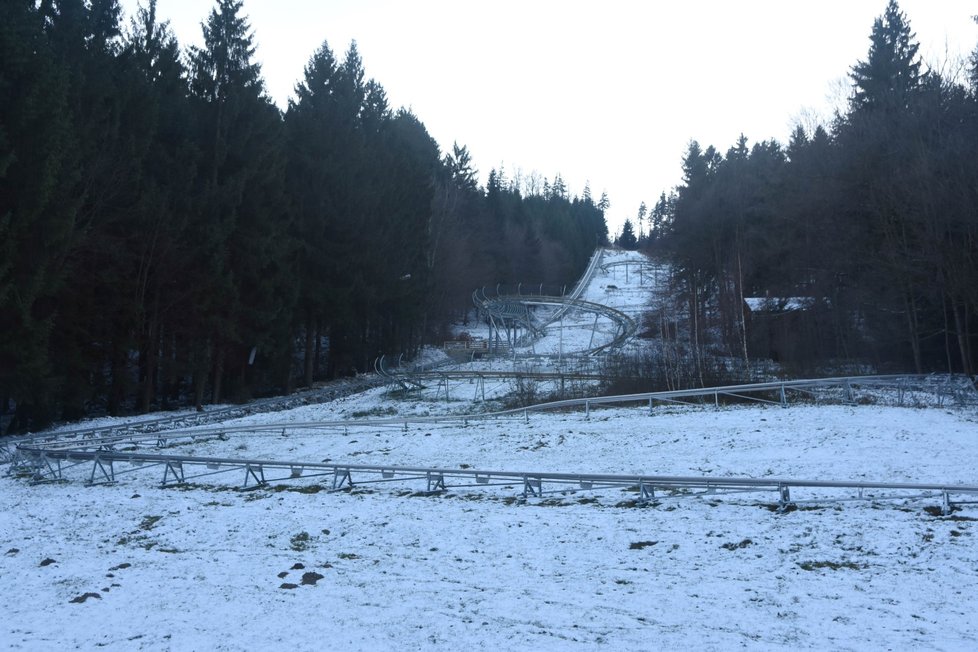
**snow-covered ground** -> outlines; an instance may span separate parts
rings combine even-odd
[[[966,504],[949,516],[940,516],[938,496],[890,501],[824,502],[779,515],[763,504],[775,496],[669,497],[641,509],[623,492],[582,493],[516,502],[519,486],[488,495],[453,491],[431,497],[395,484],[331,494],[312,485],[270,486],[245,492],[229,486],[160,488],[161,468],[124,475],[115,485],[87,487],[81,482],[36,485],[0,476],[1,648],[26,650],[99,649],[193,650],[278,648],[619,650],[702,649],[978,650],[975,622],[978,591],[978,507]],[[801,405],[769,407],[634,409],[531,415],[528,422],[510,419],[310,433],[299,430],[198,442],[171,451],[208,455],[479,469],[677,475],[780,477],[977,484],[978,416],[974,408],[901,408],[878,405]],[[328,403],[239,419],[240,424],[428,415],[477,409],[464,400],[435,401],[430,394],[396,401],[379,388]],[[611,269],[619,278],[594,279],[585,299],[624,280],[624,269]]]
[[[622,494],[582,494],[526,503],[454,492],[436,498],[390,490],[305,493],[280,487],[244,492],[219,488],[160,489],[158,473],[143,471],[113,486],[87,487],[80,483],[36,485],[0,478],[0,569],[5,646],[16,649],[243,649],[275,644],[302,650],[337,645],[355,649],[529,647],[536,649],[648,649],[757,647],[787,649],[974,649],[978,642],[973,626],[978,588],[978,552],[973,539],[978,511],[971,506],[946,517],[932,515],[940,500],[839,503],[777,515],[753,499],[665,499],[655,508],[622,507]],[[651,417],[642,409],[531,417],[530,422],[486,422],[463,427],[353,432],[347,435],[240,437],[195,445],[196,454],[237,454],[475,468],[644,473],[767,475],[836,479],[973,482],[978,462],[976,415],[970,411],[879,407],[799,407],[672,411]],[[324,576],[314,585],[302,585],[305,572]]]

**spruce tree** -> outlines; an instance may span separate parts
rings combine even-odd
[[[56,363],[49,354],[60,293],[65,277],[65,266],[72,244],[78,203],[70,193],[77,175],[77,149],[70,128],[68,73],[42,30],[43,20],[33,1],[5,2],[0,7],[0,98],[0,177],[0,321],[4,323],[0,346],[0,404],[11,398],[18,406],[12,429],[37,429],[56,416]]]
[[[623,249],[632,250],[636,248],[637,244],[637,240],[632,223],[630,219],[626,219],[622,232],[617,240],[616,244]]]
[[[870,38],[871,43],[867,58],[853,66],[850,74],[854,85],[853,109],[881,109],[890,111],[906,109],[910,101],[910,96],[920,85],[920,62],[917,56],[919,47],[905,14],[900,10],[896,0],[889,0],[884,14],[875,20]]]
[[[210,366],[212,400],[220,401],[226,380],[230,380],[234,394],[244,396],[251,392],[257,380],[255,368],[266,372],[288,357],[291,292],[289,262],[288,212],[282,197],[284,161],[281,150],[281,116],[264,92],[264,84],[254,56],[253,36],[239,0],[218,0],[203,27],[204,47],[190,50],[191,89],[198,102],[201,147],[203,154],[199,237],[207,256],[201,280],[207,287],[207,302],[200,307],[203,313],[197,338],[197,397],[202,400],[206,366]],[[252,352],[257,352],[259,363],[252,365]]]

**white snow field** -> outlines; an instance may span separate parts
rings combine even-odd
[[[276,485],[241,491],[239,477],[221,476],[220,484],[162,488],[160,467],[127,474],[111,485],[85,486],[90,466],[82,465],[68,482],[40,484],[0,475],[0,614],[0,648],[28,650],[100,649],[133,650],[355,649],[708,650],[977,650],[978,507],[969,503],[942,517],[940,495],[843,501],[793,491],[794,499],[823,498],[782,514],[772,510],[777,495],[759,494],[662,498],[649,506],[635,506],[635,494],[618,490],[517,500],[522,486],[481,494],[455,490],[427,496],[423,486],[371,485],[334,493],[310,484]],[[625,408],[532,415],[528,418],[322,432],[290,431],[199,441],[165,451],[198,455],[475,469],[970,484],[978,483],[978,413],[975,408],[797,405],[711,408]],[[327,403],[238,419],[239,424],[429,415],[480,409],[466,400],[435,401],[429,392],[398,401],[378,389]],[[598,281],[624,288],[624,270],[617,268],[618,279]]]

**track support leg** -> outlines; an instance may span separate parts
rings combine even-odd
[[[440,473],[433,473],[429,472],[427,475],[427,491],[429,492],[446,490],[444,475]]]
[[[262,465],[252,465],[248,464],[245,469],[246,471],[244,482],[244,487],[247,487],[250,479],[254,480],[257,486],[261,486],[266,484],[263,467]]]
[[[184,471],[181,463],[177,461],[167,461],[165,467],[164,476],[162,484],[166,485],[171,475],[174,482],[178,484],[184,483]]]
[[[779,484],[778,490],[779,492],[779,500],[778,513],[784,513],[791,504],[790,493],[790,489],[788,485],[783,484]]]
[[[655,495],[654,486],[643,481],[639,482],[639,503],[644,504],[655,500]]]
[[[540,478],[532,478],[528,476],[524,476],[524,487],[522,495],[523,498],[534,496],[539,497],[542,493],[542,482]]]
[[[96,480],[95,479],[98,471],[101,478],[100,482],[103,481],[109,483],[114,482],[114,470],[112,461],[103,462],[100,458],[96,457],[93,464],[92,471],[89,480],[89,484],[95,484]]]
[[[333,490],[341,489],[345,486],[352,488],[353,484],[349,469],[335,469],[333,478],[332,487]]]

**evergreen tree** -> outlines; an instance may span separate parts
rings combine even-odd
[[[884,14],[875,20],[870,38],[871,44],[867,59],[856,64],[850,72],[855,89],[852,101],[854,109],[902,110],[908,107],[911,94],[918,88],[920,81],[920,63],[917,57],[918,47],[908,21],[895,0],[889,0]]]
[[[13,429],[38,429],[55,416],[56,367],[49,353],[60,292],[65,276],[65,265],[74,237],[73,227],[79,204],[69,193],[78,174],[76,145],[71,133],[71,118],[68,105],[69,76],[52,47],[47,34],[42,31],[42,16],[32,0],[4,3],[0,7],[0,97],[5,98],[0,103],[0,320],[4,323],[0,346],[0,405],[5,406],[8,397],[18,404]]]
[[[204,47],[190,50],[191,90],[197,99],[204,171],[201,192],[201,240],[210,270],[201,281],[207,285],[208,302],[203,307],[195,346],[198,363],[195,371],[198,402],[203,398],[205,371],[210,366],[213,401],[220,401],[225,379],[232,380],[234,393],[247,396],[253,386],[252,351],[262,353],[260,370],[271,371],[274,362],[287,359],[292,294],[288,216],[282,196],[284,159],[281,150],[281,116],[265,94],[259,66],[254,60],[253,36],[239,0],[218,0],[203,27]]]
[[[150,0],[147,6],[139,8],[126,35],[121,55],[124,61],[143,80],[142,93],[151,100],[147,110],[147,128],[151,143],[139,182],[138,199],[132,211],[133,225],[138,234],[131,246],[136,260],[129,274],[140,281],[136,295],[140,312],[137,342],[138,350],[139,410],[148,411],[161,397],[164,408],[170,399],[179,397],[179,378],[190,371],[184,355],[194,336],[191,326],[199,318],[200,306],[208,304],[200,292],[199,276],[207,272],[198,266],[206,255],[199,251],[190,218],[198,208],[193,190],[197,185],[199,150],[195,142],[195,117],[189,99],[186,74],[178,44],[167,22],[158,20],[156,0]]]
[[[625,220],[622,231],[617,240],[616,244],[623,249],[634,250],[637,245],[637,240],[632,223],[630,219]]]

